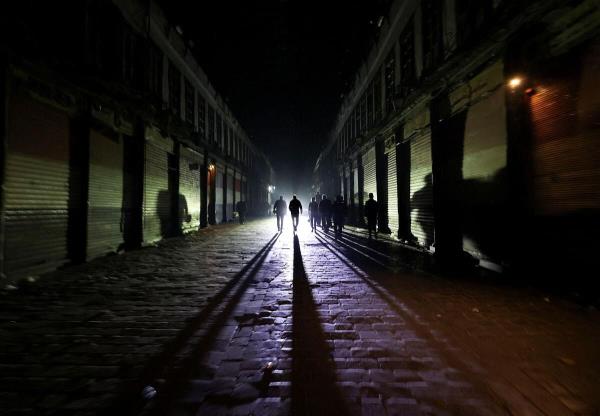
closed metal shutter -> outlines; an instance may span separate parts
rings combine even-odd
[[[353,171],[353,175],[354,181],[353,183],[354,185],[352,190],[353,194],[354,202],[358,207],[359,201],[359,191],[358,187],[359,183],[359,174],[358,167],[354,167]]]
[[[387,155],[387,168],[388,196],[387,200],[388,222],[388,226],[392,232],[392,235],[397,235],[399,227],[398,200],[397,174],[396,157],[396,148],[394,143]]]
[[[418,133],[412,140],[410,144],[410,158],[411,162],[410,183],[410,188],[411,232],[419,244],[425,246],[429,246],[433,243],[434,237],[433,191],[432,182],[431,132],[428,128]]]
[[[69,120],[67,114],[20,94],[10,97],[8,113],[8,131],[4,186],[5,244],[5,273],[9,279],[16,279],[53,270],[67,261],[67,241],[69,186]]]
[[[160,137],[158,133],[154,133],[153,138],[146,141],[145,152],[144,191],[144,242],[149,243],[159,240],[164,236],[168,235],[171,224],[171,196],[169,192],[169,177],[168,160],[169,150],[172,151],[173,147],[171,140]]]
[[[184,233],[190,232],[198,229],[200,222],[200,175],[198,167],[202,165],[200,155],[186,148],[181,148],[179,173],[180,177],[179,184],[179,207],[181,228]]]
[[[216,171],[216,222],[221,223],[223,222],[224,204],[224,200],[223,196],[224,188],[223,189],[224,181],[224,170],[221,166],[217,166]]]
[[[118,136],[112,138],[92,129],[90,133],[89,158],[90,162],[89,173],[87,244],[87,258],[90,259],[111,252],[116,252],[123,243],[122,222],[123,180],[123,145]]]
[[[233,218],[233,211],[235,210],[234,201],[234,193],[233,188],[234,182],[233,173],[230,171],[228,171],[227,178],[227,219],[230,220]]]
[[[579,74],[545,79],[531,99],[531,107],[533,134],[534,211],[536,215],[553,216],[589,212],[600,209],[600,146],[598,142],[597,118],[600,84],[596,73],[595,77],[585,75],[579,79]]]
[[[461,207],[462,213],[463,250],[478,258],[496,258],[495,252],[499,252],[503,243],[503,234],[506,228],[500,223],[506,216],[505,207],[507,186],[504,173],[507,161],[507,140],[505,94],[504,88],[499,87],[486,98],[472,105],[467,111],[464,138],[464,153],[462,165]]]
[[[243,201],[247,201],[247,178],[244,176],[242,176],[241,185],[241,198]]]
[[[235,179],[234,183],[235,189],[235,200],[236,202],[241,200],[241,174],[237,172],[235,174]]]
[[[371,147],[363,156],[362,161],[364,172],[364,201],[367,202],[369,193],[373,193],[375,201],[377,198],[377,192],[376,169],[376,156],[375,147]]]

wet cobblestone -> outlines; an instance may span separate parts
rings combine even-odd
[[[0,292],[0,407],[4,414],[60,415],[125,414],[220,415],[350,414],[379,415],[529,415],[598,414],[600,391],[600,324],[597,312],[532,291],[457,279],[449,279],[403,270],[395,260],[392,273],[385,265],[390,258],[358,237],[347,234],[340,242],[320,232],[313,235],[303,220],[296,240],[290,230],[276,236],[274,220],[215,227],[150,248],[98,260],[57,273],[17,290]]]

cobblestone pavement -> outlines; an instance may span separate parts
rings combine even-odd
[[[63,415],[123,414],[164,415],[319,415],[342,414],[385,415],[537,415],[600,414],[600,320],[597,312],[538,292],[465,279],[448,279],[403,269],[395,254],[349,233],[339,240],[320,232],[312,234],[304,219],[296,238],[289,228],[277,236],[274,220],[214,227],[146,249],[106,258],[56,273],[20,289],[0,292],[0,414]]]

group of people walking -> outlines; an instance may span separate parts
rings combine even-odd
[[[333,226],[336,237],[341,235],[345,222],[347,214],[347,207],[343,197],[339,194],[334,201],[330,200],[327,196],[317,193],[311,200],[308,207],[309,215],[309,221],[311,225],[311,231],[314,233],[319,225],[326,233]],[[283,219],[289,209],[292,219],[292,224],[296,232],[299,218],[303,211],[301,203],[294,194],[288,206],[282,196],[276,201],[273,208],[273,212],[277,217],[277,223],[278,231],[281,232],[283,228]]]

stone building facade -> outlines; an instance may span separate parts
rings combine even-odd
[[[67,264],[85,261],[105,254],[152,243],[165,237],[179,235],[208,225],[234,220],[236,202],[245,200],[250,214],[264,214],[273,173],[269,160],[253,143],[193,57],[190,46],[179,29],[171,24],[154,1],[115,1],[68,1],[59,8],[52,4],[24,1],[3,16],[1,47],[2,146],[1,169],[1,273],[10,281],[39,274]]]

